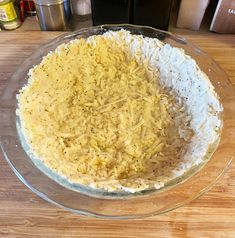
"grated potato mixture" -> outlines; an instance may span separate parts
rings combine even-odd
[[[114,39],[101,36],[93,36],[90,40],[78,39],[62,45],[45,57],[42,62],[31,70],[29,82],[20,92],[18,99],[19,106],[18,113],[20,117],[22,128],[29,144],[36,156],[50,168],[73,183],[78,183],[111,191],[123,189],[127,191],[139,191],[153,186],[162,175],[170,175],[173,169],[179,162],[185,147],[194,133],[189,125],[191,119],[182,100],[173,92],[162,88],[159,83],[159,77],[150,72],[147,66],[138,62],[128,51],[128,44],[119,45]]]

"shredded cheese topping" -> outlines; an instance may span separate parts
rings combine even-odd
[[[153,186],[159,176],[171,173],[172,169],[178,163],[186,145],[190,139],[193,133],[189,126],[191,117],[187,114],[186,106],[174,92],[162,88],[159,83],[159,77],[151,73],[145,64],[137,62],[135,58],[128,53],[128,45],[124,43],[120,45],[114,39],[101,36],[93,36],[91,40],[79,39],[58,47],[56,51],[47,55],[42,62],[31,70],[29,82],[20,92],[18,96],[19,108],[18,112],[21,120],[22,128],[33,152],[50,168],[68,179],[69,181],[104,189],[111,191],[123,189],[142,190]]]

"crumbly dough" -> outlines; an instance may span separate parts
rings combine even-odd
[[[135,192],[154,187],[159,188],[171,179],[181,175],[194,165],[200,163],[210,144],[218,138],[217,131],[221,124],[218,114],[222,109],[211,84],[205,75],[200,71],[195,62],[180,49],[174,48],[157,40],[131,34],[127,31],[122,30],[117,32],[110,31],[102,35],[72,41],[67,44],[62,44],[53,52],[44,57],[41,63],[30,70],[28,83],[20,92],[18,96],[19,107],[17,113],[20,117],[22,129],[34,155],[52,170],[71,182],[109,191],[125,190],[131,192]],[[200,103],[199,109],[197,99]]]

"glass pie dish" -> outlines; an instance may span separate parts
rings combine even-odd
[[[0,145],[3,156],[7,161],[12,169],[21,181],[35,193],[46,200],[68,210],[79,214],[110,218],[136,218],[164,213],[177,208],[191,201],[204,193],[225,173],[232,161],[233,148],[230,142],[229,128],[231,127],[230,121],[234,119],[234,115],[231,111],[231,103],[235,96],[233,88],[226,75],[213,60],[199,49],[185,39],[164,31],[157,30],[150,27],[127,25],[104,25],[80,30],[75,32],[66,34],[59,37],[40,48],[27,59],[23,63],[8,82],[6,88],[0,98]],[[64,179],[55,179],[55,175],[42,164],[35,164],[31,159],[28,153],[28,146],[19,130],[20,126],[20,121],[16,113],[17,104],[16,95],[21,88],[27,83],[29,69],[41,62],[43,56],[47,55],[51,51],[55,50],[58,45],[69,42],[74,39],[85,38],[94,35],[102,34],[110,30],[117,31],[115,30],[126,29],[132,33],[158,39],[173,46],[181,48],[196,61],[201,70],[205,72],[209,78],[221,100],[224,110],[221,116],[223,119],[223,129],[218,132],[221,136],[220,142],[216,141],[212,146],[201,163],[193,167],[186,173],[170,181],[163,188],[134,193],[94,191],[84,186],[69,183]]]

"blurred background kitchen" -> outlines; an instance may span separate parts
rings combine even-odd
[[[235,0],[33,0],[0,0],[0,26],[1,30],[32,30],[55,31],[72,31],[84,27],[109,23],[126,23],[151,26],[159,29],[172,31],[176,28],[186,29],[192,31],[210,31],[220,33],[235,33]]]

